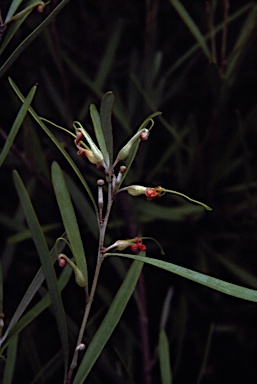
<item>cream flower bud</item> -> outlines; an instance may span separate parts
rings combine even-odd
[[[77,138],[75,141],[75,142],[77,146],[77,141],[81,139],[81,132],[90,147],[90,149],[94,158],[94,162],[95,160],[97,165],[98,164],[100,163],[103,164],[104,162],[103,154],[102,153],[96,145],[90,136],[86,131],[81,125],[80,123],[76,122],[75,121],[73,125],[76,131]],[[79,125],[79,127],[76,126]]]
[[[130,195],[134,196],[138,196],[144,194],[145,194],[145,193],[147,189],[146,187],[139,185],[131,185],[125,188]]]

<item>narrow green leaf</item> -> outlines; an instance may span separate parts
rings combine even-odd
[[[27,222],[32,234],[33,240],[39,256],[46,280],[50,296],[55,312],[57,324],[62,345],[65,365],[65,371],[67,371],[68,357],[68,336],[67,331],[66,318],[60,292],[57,285],[57,280],[54,269],[50,253],[39,222],[25,187],[17,171],[14,171],[13,176],[15,185]]]
[[[55,193],[65,230],[77,267],[80,269],[87,281],[88,281],[87,265],[84,250],[76,217],[69,193],[65,183],[64,176],[60,167],[55,161],[52,165],[52,180]]]
[[[33,298],[40,287],[45,278],[42,267],[40,267],[33,280],[27,290],[21,301],[16,309],[14,314],[11,319],[9,324],[3,336],[0,340],[0,346],[3,346],[2,345],[7,338],[9,334],[28,306]],[[57,252],[61,252],[64,248],[66,245],[65,241],[59,241],[57,247]],[[53,262],[53,264],[56,260],[56,247],[54,246],[51,251],[51,258]],[[65,236],[64,232],[61,237]]]
[[[205,39],[201,33],[197,26],[193,20],[179,0],[169,0],[170,2],[176,10],[181,18],[197,41],[199,45],[202,49],[204,53],[210,61],[211,55],[207,45]]]
[[[13,0],[10,6],[7,14],[5,20],[5,22],[9,20],[14,14],[22,2],[24,0]]]
[[[34,320],[47,308],[51,305],[51,301],[49,293],[46,293],[39,302],[32,307],[25,315],[21,317],[11,329],[8,335],[0,349],[0,355],[4,351],[9,344],[13,337],[17,336],[20,332]],[[60,292],[63,290],[69,281],[72,271],[70,268],[64,268],[62,273],[58,281],[58,285]]]
[[[68,162],[72,168],[74,172],[78,177],[88,194],[91,200],[95,210],[96,214],[97,216],[98,214],[98,209],[94,200],[94,198],[90,189],[83,176],[71,158],[62,146],[51,132],[42,121],[41,119],[31,107],[29,107],[28,111],[48,136],[62,154]],[[24,101],[24,97],[14,82],[9,78],[9,81],[12,87],[17,95],[20,99],[22,101]]]
[[[112,116],[112,112],[114,101],[114,95],[111,91],[106,93],[103,97],[101,104],[100,111],[101,124],[104,137],[108,153],[109,153],[110,163],[111,165],[113,162],[113,141],[112,124],[111,120]]]
[[[23,23],[32,11],[33,10],[31,10],[27,12],[19,19],[14,21],[9,24],[8,25],[6,31],[5,29],[4,37],[3,41],[0,47],[0,55],[1,55],[9,43]],[[8,13],[6,17],[5,22],[6,22],[12,18],[22,0],[17,1],[14,1],[9,9]],[[31,0],[25,5],[28,7],[32,4],[36,2],[38,0]],[[13,3],[15,3],[13,9],[12,7]]]
[[[62,9],[70,0],[62,0],[55,8],[38,27],[34,29],[33,30],[19,45],[6,60],[0,69],[0,76],[1,78],[4,74],[13,63],[19,56],[28,45],[42,32],[43,28],[49,24],[52,20]]]
[[[107,149],[105,140],[102,129],[100,116],[95,105],[91,103],[90,108],[90,114],[93,124],[96,137],[97,141],[104,158],[105,162],[108,168],[110,166],[110,162],[109,155]]]
[[[16,335],[11,341],[8,348],[7,355],[7,360],[4,372],[3,383],[4,384],[11,384],[13,381],[13,377],[15,366],[16,359],[17,353],[18,340],[18,336]]]
[[[161,383],[164,384],[171,384],[172,382],[172,376],[170,363],[169,342],[165,331],[163,328],[160,330],[159,339],[158,352],[160,364],[161,379]]]
[[[157,267],[185,278],[215,290],[237,298],[254,302],[257,302],[257,290],[247,288],[237,285],[209,276],[205,274],[188,269],[171,263],[156,259],[133,255],[128,254],[116,253],[112,253],[110,254],[106,254],[106,256],[116,256],[128,258],[138,260]]]
[[[138,261],[134,261],[130,268],[117,293],[105,317],[89,345],[84,357],[80,365],[76,375],[74,379],[73,384],[79,384],[83,383],[86,378],[91,370],[94,364],[101,353],[105,345],[112,334],[122,315],[130,298],[133,293],[142,269],[143,263]]]
[[[33,86],[23,103],[16,117],[9,134],[4,146],[1,152],[0,157],[0,166],[2,165],[9,151],[11,146],[26,115],[32,101],[34,97],[37,87]]]
[[[99,69],[96,77],[94,81],[96,87],[98,87],[101,89],[104,85],[107,78],[112,68],[112,65],[115,58],[115,54],[120,40],[121,32],[121,24],[119,21],[115,26],[112,32],[104,53],[103,57],[102,57],[99,65]]]
[[[92,207],[88,201],[87,197],[83,192],[76,184],[73,179],[73,178],[66,174],[65,175],[65,180],[72,199],[73,203],[77,209],[78,214],[84,222],[91,233],[93,235],[94,239],[98,239],[99,233],[97,218],[94,211]],[[85,213],[86,211],[86,215],[85,217]]]
[[[257,8],[253,7],[250,11],[247,18],[246,18],[245,22],[242,26],[235,46],[232,51],[227,60],[227,67],[226,71],[225,76],[231,83],[237,74],[237,70],[245,55],[248,50],[249,44],[248,44],[251,39],[255,38],[255,34],[257,21],[256,14],[257,16]]]

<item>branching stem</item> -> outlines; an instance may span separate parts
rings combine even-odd
[[[103,212],[99,212],[99,240],[97,262],[93,280],[90,294],[89,295],[88,300],[86,304],[84,314],[79,333],[77,341],[76,347],[80,345],[82,342],[86,327],[91,308],[94,298],[96,290],[103,258],[103,249],[106,230],[110,213],[112,206],[113,201],[112,194],[112,184],[111,180],[108,184],[108,198],[106,210],[104,219],[102,220],[100,216]],[[74,370],[77,365],[79,350],[75,349],[69,371],[65,380],[65,384],[70,384]]]

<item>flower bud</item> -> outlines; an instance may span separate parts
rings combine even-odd
[[[125,160],[128,156],[132,148],[136,141],[140,138],[141,134],[145,134],[149,132],[148,131],[146,128],[143,128],[134,135],[128,142],[119,152],[116,159],[114,164],[116,164],[120,161]]]
[[[58,257],[59,265],[61,266],[65,266],[64,261],[71,267],[75,275],[75,280],[78,285],[83,288],[87,286],[87,282],[83,274],[80,269],[76,266],[76,264],[69,259],[65,254],[60,254]]]
[[[145,194],[147,189],[147,188],[140,185],[131,185],[125,188],[128,192],[129,194],[133,196],[137,196],[143,194]]]
[[[95,161],[94,164],[99,164],[99,163],[103,164],[104,162],[103,154],[102,153],[95,144],[91,137],[81,125],[80,123],[76,122],[75,121],[74,125],[76,132],[77,137],[75,141],[75,143],[79,149],[81,148],[79,145],[79,141],[82,139],[81,134],[83,135],[87,142],[90,147],[94,160]],[[76,123],[80,125],[79,126],[77,129],[76,124]]]
[[[76,351],[80,351],[85,350],[86,347],[84,343],[79,344],[76,348]]]
[[[77,153],[80,157],[81,156],[85,155],[92,164],[99,164],[97,160],[94,156],[92,151],[90,150],[85,149],[81,147],[78,147],[79,149]]]

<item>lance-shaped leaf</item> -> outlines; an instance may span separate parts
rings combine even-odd
[[[172,382],[172,376],[170,363],[169,342],[165,329],[161,328],[159,336],[158,352],[160,364],[161,379],[161,383],[164,384],[171,384]]]
[[[5,367],[3,380],[2,383],[5,384],[11,384],[13,381],[13,377],[15,366],[15,365],[17,354],[18,339],[18,335],[16,335],[11,341],[8,348],[6,365]]]
[[[157,267],[163,269],[167,271],[186,278],[190,280],[225,294],[248,301],[257,302],[257,290],[251,289],[227,282],[199,272],[164,261],[156,259],[143,257],[139,255],[137,256],[128,254],[116,253],[109,254],[105,254],[105,256],[118,256],[138,260]]]
[[[87,282],[88,280],[87,265],[84,250],[76,217],[69,192],[68,191],[62,171],[58,164],[59,163],[54,162],[52,166],[52,180],[54,189],[65,230],[70,244],[70,247],[74,257],[76,265],[82,273]]]
[[[49,250],[39,222],[31,202],[30,198],[22,181],[17,171],[14,171],[13,176],[15,185],[24,214],[32,235],[32,237],[38,253],[46,280],[50,296],[54,310],[63,350],[65,366],[65,372],[67,371],[68,359],[68,336],[67,331],[66,318],[60,292],[58,288],[56,275]]]
[[[26,327],[34,320],[47,308],[51,305],[51,301],[49,293],[46,293],[38,303],[34,306],[24,315],[15,324],[8,333],[6,338],[4,338],[4,342],[0,349],[0,353],[1,355],[13,338],[16,336]],[[58,285],[60,292],[64,289],[69,282],[72,271],[70,268],[64,268],[62,273],[58,281]]]
[[[112,112],[114,101],[114,95],[111,91],[106,93],[103,97],[101,104],[100,111],[100,115],[102,130],[106,145],[110,160],[110,164],[114,163],[113,162],[113,143],[112,122],[111,120],[112,116]]]
[[[202,49],[204,53],[210,61],[211,56],[210,52],[206,43],[205,39],[201,33],[199,29],[195,23],[182,4],[179,0],[170,0],[170,2],[176,10],[181,18],[188,28],[193,36],[194,36],[199,45]]]
[[[0,157],[0,166],[2,165],[6,157],[15,138],[18,132],[20,127],[24,120],[28,110],[34,97],[37,87],[33,86],[28,95],[24,101],[16,117],[9,134],[4,146],[1,152]]]
[[[0,70],[0,78],[7,70],[20,55],[23,50],[41,33],[44,27],[52,21],[52,20],[62,9],[70,0],[62,0],[46,18],[35,28],[32,31],[18,46],[8,57],[7,59],[1,67]]]
[[[91,191],[83,176],[74,162],[69,155],[51,132],[32,108],[33,107],[29,107],[28,111],[39,125],[44,131],[51,140],[62,154],[71,166],[74,172],[78,177],[88,194],[93,204],[93,205],[97,216],[98,214],[98,209]],[[12,87],[19,98],[24,102],[25,98],[20,91],[14,82],[9,78],[9,81]]]
[[[106,144],[105,139],[102,128],[100,116],[98,111],[95,105],[91,103],[90,108],[90,114],[93,124],[96,137],[99,146],[104,158],[104,160],[108,168],[110,165],[110,160],[109,155]]]
[[[42,267],[41,266],[32,281],[23,297],[15,311],[15,312],[11,319],[9,324],[3,336],[0,340],[0,344],[1,348],[0,350],[0,354],[4,347],[2,347],[3,344],[8,337],[9,334],[12,334],[12,330],[24,312],[39,289],[43,282],[45,278]],[[59,241],[56,247],[53,247],[50,253],[53,263],[57,260],[56,255],[56,250],[58,253],[62,252],[66,244],[66,241]],[[63,232],[62,239],[65,235]]]
[[[141,272],[143,265],[144,264],[138,261],[134,261],[130,268],[113,301],[105,317],[97,331],[93,339],[89,345],[76,375],[74,379],[73,384],[79,384],[83,383],[103,349],[108,340],[112,334],[121,317],[122,314],[134,290]]]

